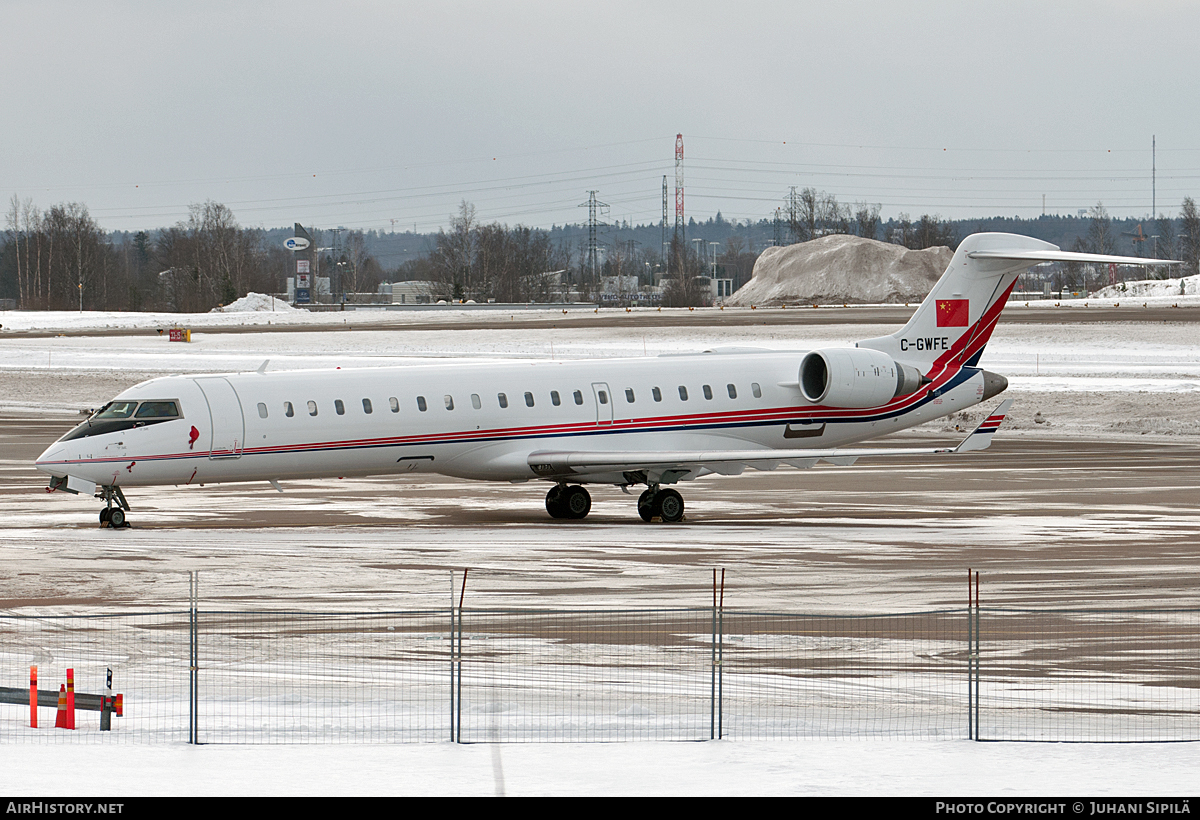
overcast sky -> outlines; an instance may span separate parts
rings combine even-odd
[[[754,220],[771,216],[793,185],[829,192],[843,202],[880,203],[884,215],[934,213],[953,218],[1042,213],[1070,213],[1102,202],[1114,216],[1143,216],[1151,212],[1151,137],[1157,136],[1157,210],[1176,213],[1184,196],[1200,197],[1200,3],[1177,0],[1038,2],[545,2],[72,2],[0,0],[3,138],[0,191],[6,211],[14,195],[42,206],[81,201],[105,228],[125,230],[165,226],[185,218],[189,204],[212,199],[227,204],[244,225],[438,230],[465,199],[483,220],[539,226],[586,220],[589,189],[611,206],[606,219],[656,224],[661,216],[663,175],[669,176],[673,220],[675,134],[684,134],[686,216]]]

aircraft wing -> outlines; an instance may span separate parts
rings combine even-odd
[[[536,474],[547,477],[603,472],[645,472],[649,481],[654,484],[666,478],[666,483],[706,472],[735,475],[746,469],[772,470],[784,463],[800,468],[810,468],[820,461],[846,467],[863,457],[950,455],[986,449],[1012,404],[1012,398],[1003,402],[955,447],[931,448],[857,448],[719,450],[705,451],[538,451],[528,454],[528,464]]]

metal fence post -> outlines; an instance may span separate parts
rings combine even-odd
[[[974,720],[976,740],[982,740],[979,713],[979,703],[980,699],[979,690],[980,686],[981,644],[980,621],[979,578],[979,574],[976,570],[975,577],[975,625],[974,630],[975,634],[974,689]]]
[[[455,688],[456,668],[455,636],[456,624],[456,617],[454,579],[454,573],[452,569],[450,573],[451,587],[451,594],[449,612],[450,619],[448,636],[449,640],[449,671],[450,675],[449,682],[449,741],[454,742],[456,737],[455,728],[455,716],[456,692]]]
[[[198,744],[198,610],[197,606],[198,598],[198,572],[189,572],[189,740],[189,744]]]
[[[980,653],[978,581],[978,572],[968,569],[968,607],[967,611],[968,627],[968,739],[980,740],[979,713],[979,671]]]
[[[725,572],[723,567],[721,573],[720,594],[717,611],[717,632],[718,636],[717,647],[717,739],[723,739],[723,636],[724,632],[723,625],[723,603]]]
[[[710,684],[710,740],[716,739],[716,686],[717,664],[717,584],[716,571],[714,567],[713,572],[711,635]]]

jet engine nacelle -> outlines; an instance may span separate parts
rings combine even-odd
[[[863,408],[880,406],[897,397],[913,393],[926,381],[916,368],[896,362],[885,353],[867,348],[838,348],[811,351],[802,360],[799,371],[799,384],[804,397],[811,402],[828,406],[848,408]]]

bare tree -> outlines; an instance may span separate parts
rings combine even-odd
[[[1086,237],[1088,252],[1099,254],[1114,255],[1117,250],[1117,234],[1110,217],[1103,204],[1099,202],[1089,213],[1091,218]]]
[[[1184,263],[1184,270],[1182,275],[1187,276],[1196,274],[1200,265],[1200,218],[1195,201],[1190,196],[1183,200],[1180,217],[1179,254]]]
[[[857,207],[855,214],[856,232],[858,236],[874,240],[877,236],[881,222],[880,215],[880,205],[873,205],[869,206],[865,203],[861,203]]]

